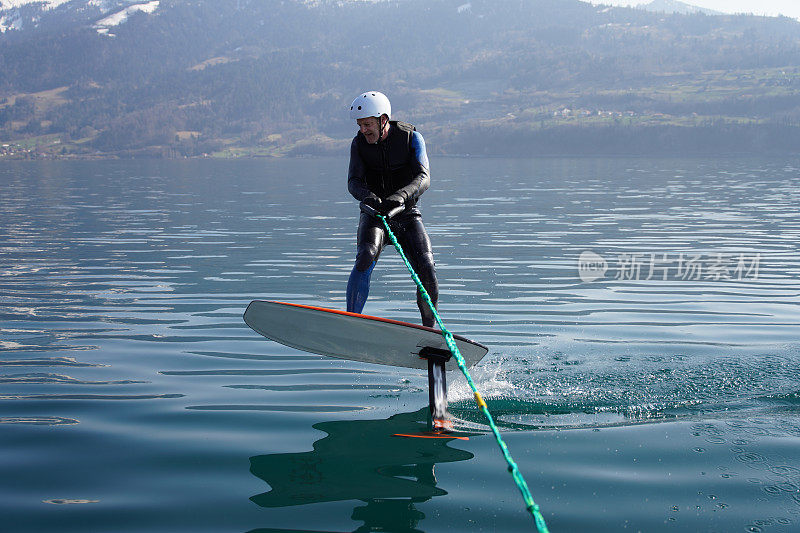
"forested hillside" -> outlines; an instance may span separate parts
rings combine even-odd
[[[599,7],[572,0],[402,0],[379,2],[306,2],[271,0],[163,0],[153,13],[134,13],[108,35],[72,12],[52,10],[39,26],[7,31],[0,36],[0,133],[7,157],[138,155],[175,157],[209,154],[226,156],[341,153],[355,129],[347,114],[350,101],[360,90],[379,89],[390,95],[398,118],[414,122],[426,137],[431,152],[452,154],[679,153],[794,151],[800,146],[800,23],[792,19],[745,16],[668,15],[633,9]]]

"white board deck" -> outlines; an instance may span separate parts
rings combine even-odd
[[[420,350],[426,347],[449,351],[444,338],[438,330],[424,326],[372,316],[318,307],[281,302],[257,300],[250,303],[244,315],[244,321],[255,331],[267,338],[290,347],[307,352],[343,359],[393,366],[427,369],[427,360],[419,356]],[[454,335],[456,344],[468,367],[472,367],[486,355],[489,348],[460,336]],[[446,362],[448,367],[456,368],[455,357]]]

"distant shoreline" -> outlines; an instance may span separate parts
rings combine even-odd
[[[671,157],[723,157],[775,155],[779,156],[800,155],[800,125],[791,123],[737,123],[718,121],[694,126],[668,125],[631,125],[579,126],[573,125],[539,128],[528,122],[497,126],[474,126],[449,130],[441,128],[425,134],[430,156],[451,157]],[[226,141],[227,147],[214,151],[203,151],[169,145],[148,146],[137,149],[106,151],[93,150],[79,143],[69,143],[52,134],[41,138],[5,142],[0,153],[0,161],[20,160],[207,159],[223,160],[264,158],[269,159],[342,156],[347,155],[350,139],[305,139],[283,146],[242,146],[234,139]]]

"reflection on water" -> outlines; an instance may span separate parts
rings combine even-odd
[[[252,473],[263,480],[271,487],[270,491],[250,498],[261,507],[285,507],[335,501],[360,500],[367,504],[353,508],[352,520],[365,521],[356,531],[380,531],[417,532],[416,526],[425,516],[413,505],[448,493],[438,486],[434,468],[436,464],[470,460],[474,454],[446,445],[456,438],[410,438],[397,435],[422,434],[428,429],[428,409],[424,408],[419,411],[394,415],[385,420],[334,421],[315,424],[313,428],[328,433],[326,437],[316,441],[311,452],[276,454],[257,456],[250,459]],[[260,528],[259,532],[273,531]]]

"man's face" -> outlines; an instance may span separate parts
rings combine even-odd
[[[360,129],[360,131],[364,136],[366,140],[370,145],[378,142],[380,132],[379,119],[375,117],[368,117],[366,118],[357,119],[357,123]]]

